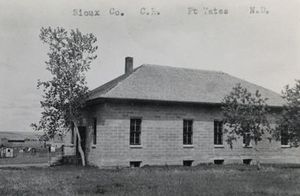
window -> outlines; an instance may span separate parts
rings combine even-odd
[[[140,167],[141,163],[141,161],[130,161],[130,167]]]
[[[24,143],[26,141],[24,140],[8,140],[9,143]]]
[[[253,159],[243,159],[243,164],[250,165],[252,160]]]
[[[243,143],[244,147],[251,147],[251,136],[249,131],[248,131],[244,133],[243,138]]]
[[[223,145],[223,123],[224,122],[215,120],[214,123],[214,144],[217,145]]]
[[[71,144],[74,144],[74,123],[72,123],[71,126]]]
[[[141,119],[131,119],[130,122],[130,145],[140,145],[141,143],[140,137],[141,133]]]
[[[193,160],[183,160],[183,166],[192,166]]]
[[[214,159],[214,164],[220,165],[224,164],[224,159],[216,159],[215,161]]]
[[[93,118],[93,144],[96,145],[97,143],[97,118]]]
[[[281,145],[285,146],[288,145],[289,145],[289,141],[288,132],[286,131],[281,131]]]
[[[193,143],[192,139],[193,133],[193,120],[184,120],[183,123],[183,144],[186,145],[191,145]]]

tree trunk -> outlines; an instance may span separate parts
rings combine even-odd
[[[260,170],[261,168],[260,160],[257,160],[257,170]]]
[[[257,147],[257,143],[256,143],[254,148],[255,152],[256,162],[257,170],[260,170],[261,168],[260,160],[258,159],[260,159],[258,155],[257,155],[259,151],[258,151]]]
[[[81,157],[82,165],[83,166],[85,166],[86,165],[85,160],[85,155],[82,148],[81,143],[81,137],[79,132],[78,127],[76,122],[72,122],[74,123],[74,129],[78,140],[77,145],[78,143],[77,147]]]

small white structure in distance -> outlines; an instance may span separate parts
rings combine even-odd
[[[5,157],[10,158],[14,157],[13,156],[13,148],[6,148],[5,151]]]

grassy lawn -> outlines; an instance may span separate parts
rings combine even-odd
[[[101,170],[93,167],[65,166],[60,166],[48,168],[6,169],[0,169],[0,195],[131,195],[135,196],[150,195],[168,195],[173,196],[180,195],[184,195],[188,196],[193,195],[241,195],[245,196],[250,195],[300,195],[300,168],[289,168],[265,166],[259,171],[253,166],[233,165],[217,166],[211,165],[209,166],[185,167],[152,167],[131,169],[111,170]]]

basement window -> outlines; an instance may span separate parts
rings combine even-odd
[[[214,164],[219,165],[220,165],[224,164],[224,159],[216,159],[215,161],[214,159]]]
[[[183,166],[192,166],[193,160],[184,160],[183,162]]]
[[[141,161],[130,161],[130,167],[140,167],[141,163]]]
[[[243,159],[243,164],[248,165],[250,165],[252,160],[253,159]]]

